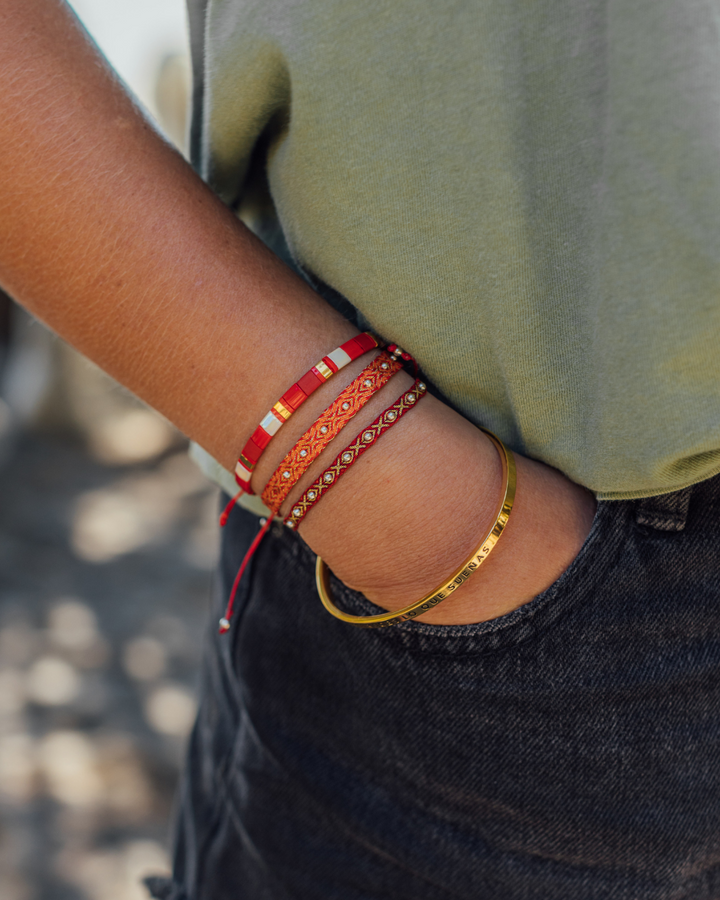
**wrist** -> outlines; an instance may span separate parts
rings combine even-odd
[[[431,396],[427,399],[353,467],[304,522],[300,533],[346,584],[388,608],[397,608],[421,596],[449,575],[472,551],[492,523],[501,489],[501,464],[494,446],[477,428]]]

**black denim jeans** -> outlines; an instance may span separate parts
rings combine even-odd
[[[517,611],[485,624],[441,627],[412,622],[381,630],[358,629],[335,620],[322,608],[314,587],[314,555],[296,534],[275,525],[257,555],[241,592],[231,633],[220,637],[211,629],[199,718],[191,742],[180,807],[174,881],[154,884],[155,895],[183,900],[592,900],[703,900],[720,897],[720,485],[720,476],[693,488],[650,500],[600,503],[591,533],[577,559],[554,585]],[[224,535],[218,616],[240,558],[259,527],[254,516],[235,510]],[[366,599],[335,582],[335,597],[355,614],[377,611]]]

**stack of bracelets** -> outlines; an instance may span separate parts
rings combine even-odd
[[[382,350],[320,415],[284,458],[262,491],[262,500],[271,512],[246,554],[235,578],[225,614],[218,624],[221,633],[229,630],[237,588],[249,560],[295,485],[330,443],[375,394],[407,363],[413,364],[415,379],[413,385],[396,401],[359,432],[291,506],[283,521],[290,529],[297,529],[307,514],[355,462],[388,430],[417,405],[427,391],[413,358],[393,343]],[[421,615],[452,594],[486,559],[506,527],[514,501],[516,475],[513,455],[495,435],[484,429],[500,454],[503,472],[504,489],[492,527],[472,555],[448,579],[420,600],[401,609],[373,616],[352,616],[341,611],[332,600],[329,571],[321,558],[317,557],[316,580],[319,595],[325,608],[339,620],[362,627],[384,627]],[[254,494],[250,484],[255,467],[272,438],[307,398],[338,371],[364,354],[380,347],[378,340],[369,333],[362,333],[328,354],[292,386],[269,411],[242,450],[235,469],[235,478],[240,490],[228,505],[220,520],[223,526],[237,499],[244,493]]]

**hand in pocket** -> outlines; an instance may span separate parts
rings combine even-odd
[[[331,543],[330,556],[314,544],[313,521],[304,536],[343,582],[386,610],[398,609],[418,599],[449,577],[471,553],[491,527],[503,489],[500,460],[490,440],[464,418],[430,396],[416,417],[398,437],[407,444],[404,467],[401,449],[389,442],[376,448],[365,478],[381,480],[386,501],[365,518],[354,517],[331,534],[321,534],[321,543]],[[553,584],[575,559],[591,529],[597,503],[592,494],[550,466],[515,454],[517,469],[516,498],[510,520],[495,549],[475,573],[454,594],[417,620],[441,625],[477,623],[504,615],[524,604]],[[347,496],[339,488],[324,511],[342,522],[343,517],[362,510],[363,494],[353,496],[351,477],[342,484]],[[413,474],[439,472],[434,482]],[[443,468],[427,462],[443,459]],[[355,491],[363,473],[358,471]]]

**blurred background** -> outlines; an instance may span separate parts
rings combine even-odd
[[[173,428],[2,296],[0,300],[0,899],[5,900],[140,900],[147,896],[139,878],[168,871],[167,836],[175,786],[194,712],[200,640],[208,609],[216,545],[217,494],[187,459],[185,441]],[[171,140],[184,150],[189,71],[184,0],[73,0],[72,6],[111,63]]]

